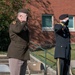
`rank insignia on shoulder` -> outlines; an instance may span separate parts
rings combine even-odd
[[[11,22],[14,24],[16,24],[16,21]]]

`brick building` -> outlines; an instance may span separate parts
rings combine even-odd
[[[55,43],[54,30],[53,31],[54,24],[59,22],[59,18],[58,20],[59,15],[63,14],[66,13],[64,14],[69,14],[70,21],[69,23],[69,27],[71,35],[71,42],[74,43],[75,43],[75,7],[74,9],[75,4],[75,0],[29,0],[29,1],[24,8],[26,8],[30,10],[30,15],[31,15],[29,19],[29,27],[31,34],[31,40],[38,43],[42,44],[46,44],[48,43],[53,44]]]

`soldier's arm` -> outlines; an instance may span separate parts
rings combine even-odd
[[[26,23],[25,21],[21,22],[15,22],[13,21],[11,25],[11,27],[12,31],[16,33],[20,33],[23,29]]]
[[[55,23],[54,30],[56,33],[57,33],[61,31],[63,27],[62,25],[56,24]]]

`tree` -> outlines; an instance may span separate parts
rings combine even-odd
[[[8,47],[10,40],[8,34],[8,29],[9,25],[14,18],[15,18],[16,14],[16,13],[18,10],[19,9],[23,7],[23,1],[21,0],[0,0],[0,50],[2,51],[6,51]]]

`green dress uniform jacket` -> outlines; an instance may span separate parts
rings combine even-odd
[[[9,29],[9,34],[11,41],[10,46],[9,44],[7,56],[10,58],[14,58],[22,60],[29,60],[30,58],[28,47],[29,43],[29,31],[27,27],[27,23],[25,22],[21,22],[17,19],[11,23]]]

